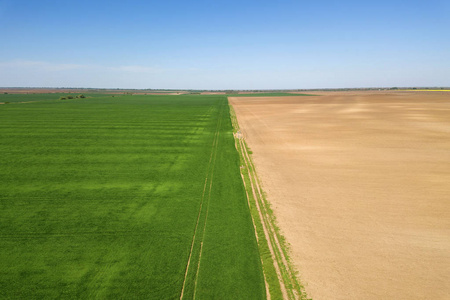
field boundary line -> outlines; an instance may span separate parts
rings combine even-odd
[[[263,271],[264,282],[265,286],[267,300],[271,300],[271,296],[270,292],[269,285],[267,278],[266,272]],[[245,191],[249,208],[251,207],[250,200],[248,193],[247,188],[243,174],[241,172],[241,177],[243,181]],[[250,214],[251,216],[252,222],[254,229],[256,239],[258,244],[260,243],[260,242],[257,229],[253,216]],[[264,265],[264,263],[260,252],[260,260],[262,265]],[[236,149],[237,147],[235,143]]]
[[[262,190],[260,181],[258,177],[244,137],[240,131],[238,120],[231,104],[230,109],[234,130],[235,144],[238,151],[244,164],[241,168],[241,176],[243,180],[249,202],[250,200],[249,194],[253,195],[253,201],[251,201],[256,209],[257,213],[256,215],[251,214],[252,218],[259,218],[258,222],[261,224],[260,228],[262,232],[258,233],[264,236],[273,261],[272,262],[278,278],[283,299],[308,299],[303,287],[299,284],[296,271],[289,259],[289,251],[276,224],[275,216],[270,212],[270,204],[267,200]],[[249,185],[245,184],[248,180]],[[266,268],[262,268],[266,272]],[[256,220],[253,220],[254,224]]]
[[[196,223],[192,239],[190,251],[184,277],[182,288],[180,296],[180,300],[183,298],[186,286],[187,279],[191,262],[194,247],[201,215],[204,203],[206,189],[209,178],[210,183],[209,197],[210,197],[211,191],[213,172],[215,161],[213,158],[217,152],[217,146],[221,123],[222,108],[220,108],[219,115],[214,136],[213,142],[211,147],[211,151],[210,158],[208,163],[207,172],[206,176],[199,209]],[[201,253],[200,252],[198,267],[197,266],[196,278],[197,279],[200,262]],[[206,220],[209,206],[207,208],[204,227],[205,228],[206,224]],[[200,249],[202,249],[203,243],[203,235],[201,242]],[[209,205],[209,198],[207,203]],[[196,285],[196,279],[194,284]],[[195,295],[195,288],[194,293]]]
[[[286,287],[286,283],[283,279],[280,262],[279,263],[279,258],[275,250],[273,238],[273,233],[269,226],[266,215],[264,217],[265,210],[261,209],[261,204],[256,193],[255,184],[252,177],[249,172],[250,187],[252,191],[253,196],[255,200],[255,204],[261,221],[263,226],[263,232],[265,236],[267,241],[271,241],[268,244],[271,254],[274,259],[274,266],[280,283],[283,299],[291,299],[291,298]],[[243,143],[242,138],[240,138],[241,149],[244,156],[244,161],[248,171],[249,169],[248,154]]]

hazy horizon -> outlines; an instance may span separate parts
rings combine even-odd
[[[450,43],[448,36],[450,4],[446,1],[409,1],[406,6],[403,1],[383,1],[364,3],[356,1],[304,3],[297,1],[244,1],[185,2],[179,1],[130,1],[126,3],[117,1],[60,1],[56,3],[45,1],[0,0],[0,38],[4,41],[0,51],[0,87],[47,87],[153,89],[243,90],[411,87],[437,87],[450,85]]]
[[[100,90],[111,91],[115,90],[150,91],[209,91],[214,92],[237,91],[247,91],[252,92],[257,91],[262,92],[281,91],[307,91],[330,90],[374,90],[378,89],[383,90],[392,90],[415,89],[419,90],[423,89],[430,90],[437,89],[436,91],[442,90],[446,91],[450,89],[450,86],[405,86],[391,87],[387,86],[381,87],[343,87],[329,88],[325,87],[321,88],[299,89],[298,88],[274,89],[197,89],[193,88],[185,89],[169,88],[165,89],[157,88],[126,88],[104,87],[60,87],[50,86],[46,87],[38,86],[0,86],[0,89],[6,90],[10,89],[12,90],[16,89],[25,90],[40,90],[38,89],[47,90]]]

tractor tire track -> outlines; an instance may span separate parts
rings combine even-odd
[[[215,164],[218,150],[217,152],[219,142],[220,130],[222,122],[222,118],[223,106],[222,106],[220,111],[218,123],[218,126],[216,134],[216,142],[214,151],[214,155],[211,167],[211,176],[208,195],[207,202],[207,206],[204,224],[202,234],[201,241],[200,250],[196,275],[194,283],[194,292],[193,299],[197,298],[196,297],[197,285],[201,262],[203,247],[203,243],[205,235],[209,209],[209,204],[211,199],[212,183],[213,183]]]
[[[205,196],[209,181],[209,189],[208,196],[206,202],[206,209],[203,228],[200,243],[200,252],[198,257],[198,261],[194,283],[194,299],[197,284],[198,272],[200,265],[201,256],[203,245],[203,241],[209,207],[209,203],[211,192],[213,175],[218,146],[218,141],[220,132],[222,115],[223,108],[220,105],[220,110],[213,141],[211,148],[211,152],[208,164],[208,167],[203,190],[200,203],[198,214],[194,231],[191,244],[190,251],[187,263],[182,287],[180,296],[180,300],[184,298],[188,275],[193,257],[194,249],[196,242],[199,226],[201,219],[203,208],[205,204]]]
[[[239,125],[236,118],[233,125],[237,131],[235,134],[235,140],[239,145],[239,149],[244,165],[245,175],[241,172],[244,184],[246,186],[245,178],[247,175],[251,190],[246,188],[248,198],[250,193],[253,197],[255,206],[262,226],[262,230],[267,242],[270,253],[273,259],[273,263],[280,286],[283,299],[304,299],[307,297],[303,291],[303,287],[299,284],[296,276],[296,272],[289,260],[287,250],[281,239],[280,233],[277,230],[274,218],[269,211],[269,204],[265,198],[251,158],[248,152],[244,137],[239,130]]]
[[[250,171],[250,166],[248,153],[242,138],[240,138],[239,141],[241,149],[244,159],[245,166],[248,171],[249,169],[249,176],[252,193],[255,200],[256,207],[261,221],[262,221],[263,229],[266,240],[269,241],[268,246],[272,256],[274,259],[274,266],[280,283],[281,289],[283,295],[283,299],[289,299],[288,294],[279,264],[279,261],[275,252],[272,234],[272,230],[270,230],[268,222],[264,216],[262,206],[260,202],[256,191],[255,184]]]

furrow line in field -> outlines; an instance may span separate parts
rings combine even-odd
[[[203,242],[205,235],[209,209],[209,205],[211,198],[212,185],[213,181],[215,164],[217,156],[217,152],[219,141],[220,131],[222,120],[223,107],[222,105],[220,111],[219,115],[218,128],[216,137],[216,141],[213,162],[212,160],[211,172],[211,176],[208,195],[207,201],[207,205],[205,219],[202,234],[200,249],[200,254],[199,252],[197,271],[194,283],[194,290],[193,299],[197,298],[196,297],[197,286],[200,267],[203,248]]]
[[[213,141],[211,148],[211,152],[208,164],[208,167],[206,176],[203,190],[201,198],[200,205],[191,244],[190,251],[184,277],[183,284],[180,296],[180,300],[183,298],[185,291],[187,280],[188,275],[190,268],[191,262],[193,258],[194,247],[196,243],[198,228],[201,218],[205,197],[206,190],[208,186],[208,181],[210,181],[210,190],[211,188],[212,182],[213,166],[215,162],[215,155],[217,152],[217,146],[220,129],[221,121],[221,116],[222,110],[220,109],[219,116]],[[210,197],[211,189],[207,195]],[[202,239],[200,248],[203,245]],[[198,267],[196,273],[198,275]],[[205,219],[205,226],[206,224],[206,217]],[[208,199],[208,205],[209,203],[209,198]]]

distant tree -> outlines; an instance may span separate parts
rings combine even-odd
[[[67,99],[73,99],[73,96],[71,95],[69,95],[68,94]]]
[[[6,92],[4,92],[4,94],[9,94]]]
[[[61,100],[66,100],[67,98],[62,96],[58,99]]]
[[[77,96],[75,97],[77,98],[84,98],[86,97],[82,94],[81,94]]]

